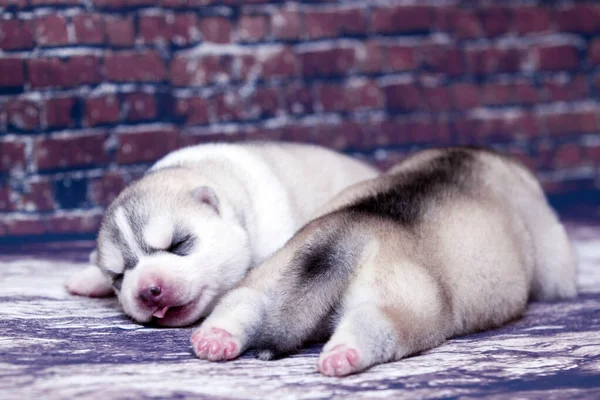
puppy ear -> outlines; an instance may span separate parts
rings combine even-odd
[[[219,207],[219,200],[214,190],[207,186],[201,186],[194,189],[193,193],[193,197],[198,201],[209,206],[218,214],[220,214]]]

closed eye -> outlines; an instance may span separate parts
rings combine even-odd
[[[191,251],[194,245],[194,239],[190,236],[186,236],[178,240],[173,241],[170,246],[165,250],[168,252],[180,256],[185,256],[191,253]]]
[[[120,290],[121,288],[124,276],[123,272],[119,274],[111,274],[112,285],[116,290]]]

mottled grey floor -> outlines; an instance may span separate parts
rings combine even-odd
[[[51,261],[28,257],[0,256],[0,296],[0,399],[96,398],[101,399],[126,398],[287,398],[310,399],[341,398],[406,398],[475,397],[486,396],[494,398],[600,398],[600,227],[571,225],[569,229],[581,258],[579,279],[581,294],[577,299],[564,302],[531,304],[524,318],[498,330],[458,338],[426,353],[398,362],[375,367],[364,373],[341,379],[326,378],[316,373],[315,366],[319,348],[311,348],[295,356],[277,361],[265,362],[255,359],[252,354],[230,363],[208,363],[194,358],[188,341],[192,328],[174,329],[153,329],[134,324],[122,315],[115,299],[96,300],[69,296],[63,288],[64,279],[83,264],[56,260],[61,254],[59,249]],[[77,259],[70,252],[64,259]]]

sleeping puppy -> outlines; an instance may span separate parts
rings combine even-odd
[[[551,300],[571,297],[576,294],[574,256],[564,229],[547,203],[539,183],[522,165],[500,154],[468,148],[425,150],[409,158],[379,178],[355,185],[333,200],[323,215],[304,226],[285,246],[247,276],[240,286],[226,295],[191,338],[193,349],[199,358],[215,361],[233,359],[251,347],[257,349],[259,358],[266,359],[283,356],[310,342],[327,340],[317,363],[318,370],[325,375],[341,376],[364,370],[370,366],[395,360],[438,346],[451,337],[499,326],[522,315],[529,299]]]
[[[376,170],[354,159],[316,146],[266,143],[248,144],[206,144],[175,151],[156,163],[143,178],[125,189],[111,205],[104,216],[98,236],[96,264],[73,276],[67,284],[70,293],[91,296],[105,296],[116,292],[124,312],[140,323],[154,322],[166,326],[180,326],[192,323],[209,313],[220,296],[238,284],[252,267],[258,265],[279,248],[328,201],[345,188],[360,181],[378,176]]]

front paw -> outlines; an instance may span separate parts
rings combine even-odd
[[[240,341],[234,337],[227,330],[212,327],[207,329],[201,328],[192,335],[191,341],[194,351],[198,358],[211,361],[225,361],[233,359],[240,355],[241,345]]]
[[[114,295],[114,292],[110,283],[97,266],[92,265],[80,271],[79,271],[69,278],[65,285],[68,292],[72,294],[91,297],[106,297]]]

